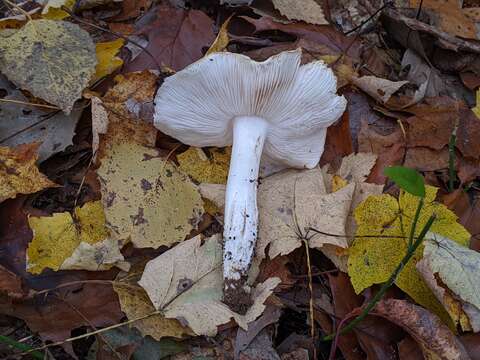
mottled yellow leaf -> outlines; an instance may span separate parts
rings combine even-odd
[[[114,289],[118,296],[121,308],[126,315],[128,319],[135,319],[149,314],[155,311],[155,309],[143,288],[137,284],[143,272],[144,264],[137,264],[132,267],[128,273],[120,273],[114,283]],[[140,331],[143,336],[148,335],[157,340],[167,336],[170,337],[182,338],[186,335],[194,335],[188,328],[184,327],[175,319],[168,319],[161,315],[154,315],[145,319],[134,322],[132,325]]]
[[[341,189],[348,185],[348,182],[342,178],[343,177],[337,175],[333,175],[332,180],[331,189],[332,187],[332,192],[336,192],[336,191]]]
[[[228,30],[228,26],[231,19],[233,15],[232,15],[224,22],[220,28],[216,38],[213,43],[210,47],[205,55],[206,56],[212,53],[216,52],[220,52],[225,50],[229,43]]]
[[[120,38],[110,42],[101,42],[96,44],[96,49],[97,63],[94,80],[100,79],[112,73],[117,69],[123,64],[123,60],[116,56],[124,44],[124,40]]]
[[[95,46],[89,34],[77,25],[69,22],[42,19],[29,21],[20,29],[0,38],[0,70],[11,81],[21,88],[27,90],[35,96],[60,107],[67,114],[71,112],[74,102],[81,97],[82,91],[88,84],[95,70],[96,61]]]
[[[228,175],[231,152],[231,148],[209,148],[205,154],[200,153],[201,149],[190,147],[188,150],[181,154],[177,155],[177,159],[181,170],[189,175],[194,180],[200,183],[226,184]]]
[[[471,109],[480,120],[480,89],[477,89],[476,94],[476,103],[475,107]]]
[[[37,151],[40,144],[36,143],[16,146],[15,148],[5,147],[0,147],[0,202],[10,198],[15,198],[17,194],[28,194],[37,192],[45,188],[58,186],[49,180],[45,175],[41,174],[35,164],[38,157]]]
[[[77,248],[81,245],[93,246],[104,241],[108,237],[108,232],[105,226],[105,217],[101,201],[87,202],[83,207],[76,207],[74,217],[68,212],[56,213],[51,216],[39,217],[31,216],[28,221],[33,233],[33,238],[27,250],[28,263],[27,268],[29,272],[36,274],[41,273],[46,267],[56,271],[63,268],[64,262],[70,258]],[[80,263],[69,261],[67,268],[74,269],[103,270],[112,266],[115,261],[124,259],[119,255],[118,248],[108,251],[104,247],[98,255],[94,265],[84,266]],[[93,253],[89,258],[96,258]],[[111,261],[113,253],[115,260]]]
[[[71,10],[75,4],[75,0],[48,0],[48,1],[42,11],[42,17],[46,19],[53,20],[61,20],[70,16],[67,12],[61,10],[62,5],[63,6]]]
[[[197,188],[186,175],[180,172],[177,167],[160,156],[158,150],[143,146],[127,138],[120,142],[112,142],[97,156],[101,164],[97,172],[101,185],[102,199],[105,209],[107,224],[114,238],[124,241],[131,240],[136,247],[150,247],[157,248],[162,245],[170,245],[183,240],[197,225],[203,213],[202,201]]]
[[[398,200],[387,194],[370,196],[355,209],[355,218],[357,225],[356,238],[349,251],[348,270],[354,289],[358,293],[374,284],[382,283],[387,280],[405,254],[408,246],[408,237],[419,198],[402,191]],[[427,185],[426,190],[425,205],[421,211],[415,234],[417,237],[430,216],[435,213],[438,219],[432,225],[431,231],[452,236],[455,241],[464,245],[468,243],[470,235],[457,221],[455,214],[449,210],[445,206],[434,201],[437,189]],[[448,319],[445,312],[415,268],[416,263],[422,257],[423,247],[420,247],[397,278],[396,285],[408,294],[417,302],[433,311],[444,319]]]

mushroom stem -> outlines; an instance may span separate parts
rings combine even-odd
[[[233,125],[233,146],[230,166],[226,190],[224,228],[224,261],[223,266],[225,285],[225,302],[232,304],[232,300],[238,303],[240,294],[234,294],[243,288],[245,278],[252,260],[256,241],[258,224],[257,195],[259,165],[268,128],[268,123],[263,119],[252,116],[242,116],[234,118]]]

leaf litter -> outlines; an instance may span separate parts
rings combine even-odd
[[[267,1],[231,1],[222,6],[192,2],[187,9],[181,1],[152,6],[150,1],[127,0],[122,3],[83,2],[74,8],[72,1],[41,2],[33,10],[21,4],[0,13],[0,65],[3,76],[0,85],[0,143],[5,151],[1,206],[0,252],[6,254],[0,262],[0,312],[26,320],[25,337],[37,332],[40,340],[63,341],[86,325],[91,330],[128,321],[130,326],[100,330],[88,359],[133,358],[215,356],[304,358],[329,355],[303,333],[321,337],[334,331],[341,318],[360,311],[403,256],[418,199],[394,188],[382,171],[390,165],[404,165],[421,170],[429,187],[416,231],[417,235],[431,213],[437,215],[432,231],[397,278],[396,285],[357,329],[338,338],[339,349],[346,359],[393,355],[389,344],[398,349],[400,359],[414,355],[426,358],[469,359],[479,331],[478,276],[478,236],[471,218],[478,210],[479,127],[476,97],[480,83],[477,40],[478,10],[468,2],[411,1],[385,7],[378,1],[360,2],[347,0],[328,6],[317,2]],[[152,127],[153,97],[163,79],[212,51],[240,52],[258,60],[299,47],[303,48],[302,63],[322,59],[336,73],[338,90],[346,94],[350,104],[339,124],[329,129],[322,167],[309,170],[280,170],[263,167],[259,187],[260,235],[249,283],[254,304],[244,316],[235,313],[222,303],[221,241],[223,189],[228,173],[230,149],[187,148]],[[77,349],[90,347],[82,338],[61,343],[66,353],[52,355],[58,360],[86,356]],[[234,335],[237,324],[250,339],[240,347]],[[113,33],[99,31],[89,24],[107,25]],[[435,200],[437,192],[450,210]],[[280,314],[268,320],[270,312]],[[229,7],[242,2],[242,8]]]

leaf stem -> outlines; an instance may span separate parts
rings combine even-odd
[[[420,214],[422,207],[423,209],[424,201],[424,197],[420,197],[419,203],[418,203],[416,211],[414,217],[410,233],[408,241],[408,248],[410,248],[412,246],[414,239],[415,232],[418,221]]]
[[[435,215],[431,215],[415,242],[408,247],[407,253],[390,276],[390,278],[384,283],[380,289],[363,310],[357,317],[342,329],[335,332],[322,338],[321,341],[329,341],[333,339],[337,336],[341,335],[351,330],[366,317],[384,295],[389,288],[393,285],[396,279],[405,266],[410,260],[428,232],[436,218]],[[415,222],[412,227],[415,228],[416,224]]]
[[[22,351],[28,351],[33,350],[33,348],[26,344],[21,343],[14,340],[9,337],[1,335],[0,336],[0,342],[2,342],[12,347]],[[38,351],[31,351],[29,354],[35,358],[38,359],[44,359],[44,355]]]
[[[448,146],[449,156],[449,175],[448,188],[449,192],[453,192],[454,188],[454,182],[456,178],[455,163],[455,153],[457,126],[455,126],[452,132],[450,137]]]

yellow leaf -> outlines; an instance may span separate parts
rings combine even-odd
[[[98,153],[98,160],[102,163],[97,172],[101,184],[102,200],[104,205],[107,222],[112,234],[116,239],[126,241],[131,240],[136,247],[150,247],[157,248],[162,245],[169,245],[183,240],[198,223],[203,213],[202,201],[197,188],[186,175],[180,172],[177,167],[160,156],[158,150],[140,145],[131,138],[122,138],[122,142],[116,142],[114,137],[110,143],[100,144],[104,149]]]
[[[334,175],[332,178],[332,192],[336,192],[336,191],[341,189],[348,185],[348,181],[344,180],[342,177],[338,175]]]
[[[117,69],[123,64],[123,60],[116,56],[123,45],[125,40],[118,38],[117,40],[109,42],[102,42],[96,44],[96,49],[97,63],[94,81],[102,78],[112,73]]]
[[[192,179],[200,183],[226,184],[228,175],[231,152],[231,148],[210,148],[207,155],[201,153],[203,150],[191,147],[188,150],[181,154],[177,155],[177,159],[181,170],[191,176]]]
[[[128,319],[135,319],[150,314],[156,310],[150,300],[144,289],[137,284],[143,272],[144,264],[135,264],[128,273],[120,273],[114,283],[113,287],[119,298],[120,305],[122,310],[126,315]],[[143,336],[149,335],[158,341],[163,337],[172,337],[181,338],[187,335],[194,335],[191,330],[183,326],[175,319],[168,319],[161,315],[157,314],[149,317],[145,319],[134,322],[133,326],[139,330]]]
[[[35,164],[38,157],[37,151],[40,144],[38,143],[20,145],[14,148],[6,147],[0,147],[0,202],[10,198],[15,198],[17,194],[28,194],[37,192],[45,188],[58,186],[49,180],[45,175],[41,174]]]
[[[476,103],[475,107],[471,109],[480,120],[480,89],[477,89],[476,94]]]
[[[355,219],[358,225],[355,240],[349,252],[348,269],[352,284],[357,293],[373,285],[385,282],[389,277],[406,253],[408,244],[408,238],[419,199],[402,191],[398,200],[387,194],[370,196],[355,209]],[[468,244],[470,236],[467,230],[457,223],[457,216],[441,204],[435,202],[437,188],[427,186],[426,190],[425,205],[420,214],[416,229],[415,236],[418,236],[430,216],[435,213],[437,217],[431,228],[432,232],[443,234],[464,245]],[[417,271],[415,265],[422,257],[423,249],[421,245],[397,278],[396,285],[409,295],[419,304],[431,310],[448,322],[448,316],[427,285]]]
[[[56,271],[62,268],[62,264],[71,257],[74,252],[82,243],[92,245],[102,242],[107,237],[108,232],[105,226],[105,217],[102,205],[100,201],[86,203],[83,207],[76,208],[74,217],[68,212],[60,213],[56,213],[51,216],[39,217],[30,216],[28,221],[33,233],[33,238],[27,250],[28,264],[28,271],[34,274],[40,274],[46,267]],[[102,268],[103,262],[96,264],[96,270]]]
[[[233,15],[231,15],[222,25],[218,33],[216,38],[213,43],[210,47],[205,55],[208,55],[215,52],[221,52],[225,50],[229,43],[228,30],[228,26],[231,19]]]
[[[61,20],[70,16],[67,12],[61,10],[61,7],[64,6],[69,9],[72,9],[75,4],[75,0],[49,0],[45,6],[42,12],[42,17],[46,19],[53,20]]]

